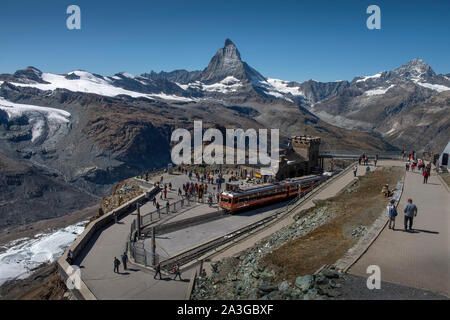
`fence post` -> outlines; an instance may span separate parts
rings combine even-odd
[[[147,266],[147,256],[145,248],[143,249],[144,253],[144,265]]]
[[[156,264],[156,237],[155,233],[156,233],[155,227],[152,227],[152,266],[155,266]]]

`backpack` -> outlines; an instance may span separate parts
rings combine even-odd
[[[394,206],[390,209],[390,213],[392,217],[396,217],[398,214],[395,206]]]

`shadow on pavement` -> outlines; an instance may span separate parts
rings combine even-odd
[[[420,232],[434,234],[439,234],[439,232],[426,230],[418,229],[413,229],[410,231],[408,232],[415,233],[422,233]]]

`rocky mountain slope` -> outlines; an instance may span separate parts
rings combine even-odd
[[[345,88],[335,94],[312,105],[311,111],[322,119],[340,127],[379,133],[389,141],[401,148],[440,152],[450,138],[449,128],[450,122],[448,96],[450,92],[450,77],[443,75],[436,75],[429,65],[420,59],[415,59],[392,71],[384,71],[371,76],[357,77]]]

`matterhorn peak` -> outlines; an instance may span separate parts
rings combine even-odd
[[[224,47],[231,46],[229,45],[235,46],[235,45],[228,37],[225,41]]]

